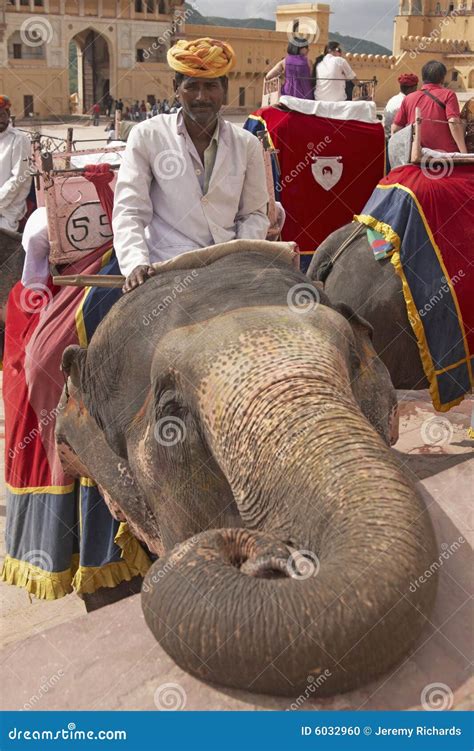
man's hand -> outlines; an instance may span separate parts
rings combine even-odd
[[[156,273],[154,267],[147,265],[139,265],[133,269],[133,270],[127,277],[122,290],[126,294],[138,286],[142,285],[147,279]]]

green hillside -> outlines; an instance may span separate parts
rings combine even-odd
[[[209,25],[230,27],[275,30],[275,22],[270,20],[259,18],[241,19],[218,17],[220,16],[203,16],[197,9],[193,9],[187,2],[185,5],[188,12],[186,19],[187,25]],[[336,32],[330,32],[330,40],[334,40],[340,43],[345,51],[370,54],[392,54],[390,50],[380,45],[370,41],[343,35]]]

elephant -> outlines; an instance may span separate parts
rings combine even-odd
[[[302,273],[276,254],[270,259],[257,242],[244,253],[230,253],[196,269],[164,269],[118,301],[96,331],[87,350],[71,346],[64,351],[62,365],[66,381],[57,419],[56,440],[66,466],[94,477],[115,510],[124,517],[158,557],[147,574],[141,591],[144,617],[155,638],[180,667],[203,680],[223,686],[276,695],[295,695],[317,678],[319,696],[347,691],[374,679],[398,663],[418,639],[434,604],[436,575],[420,586],[412,585],[437,557],[435,537],[427,509],[408,478],[401,472],[389,446],[396,399],[387,370],[375,354],[370,337],[370,326],[343,304],[337,309]]]
[[[11,289],[21,277],[25,254],[22,248],[21,241],[21,235],[4,229],[0,229],[0,267],[1,271],[0,278],[0,361],[3,356],[4,328],[5,324],[5,314],[8,295]]]
[[[360,230],[338,257],[338,250],[350,239],[356,225],[351,223],[335,231],[320,245],[311,262],[307,274],[310,279],[324,282],[324,289],[332,301],[342,301],[351,307],[373,326],[373,342],[375,350],[388,369],[396,389],[426,389],[429,385],[423,369],[417,343],[409,322],[401,282],[392,265],[390,259],[376,260],[368,242],[365,225],[360,224]]]

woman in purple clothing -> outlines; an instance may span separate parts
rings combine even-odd
[[[275,65],[266,75],[266,80],[271,80],[275,78],[280,78],[285,80],[281,90],[282,94],[305,99],[314,99],[311,69],[311,65],[308,59],[309,47],[309,43],[305,38],[295,38],[288,45],[286,57]]]

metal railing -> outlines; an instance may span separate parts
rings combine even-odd
[[[376,89],[378,82],[377,77],[370,79],[358,79],[354,86],[351,97],[352,101],[374,101]],[[262,106],[272,106],[278,104],[281,94],[282,84],[282,77],[276,77],[269,80],[265,79],[263,83]],[[318,79],[326,81],[341,81],[341,79]]]

